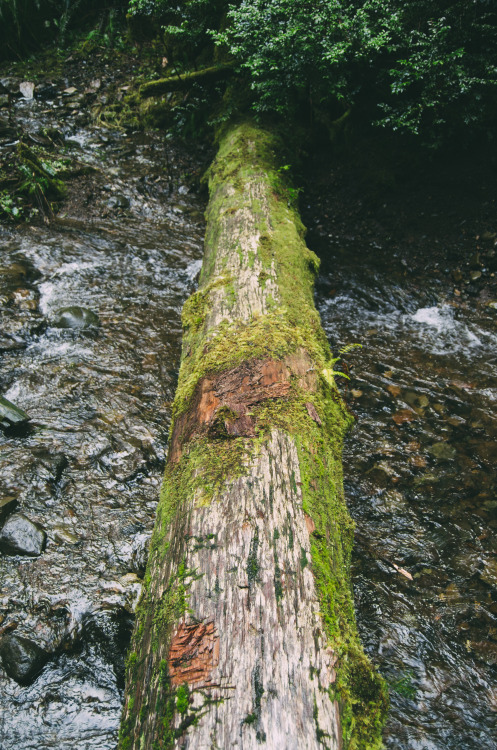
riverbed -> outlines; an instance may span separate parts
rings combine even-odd
[[[0,669],[0,729],[3,749],[111,750],[115,748],[122,700],[124,663],[158,498],[180,354],[182,303],[195,288],[202,257],[204,195],[198,190],[198,177],[207,156],[158,133],[130,132],[92,125],[68,99],[72,81],[67,77],[49,82],[42,97],[15,99],[13,116],[28,136],[56,127],[68,155],[98,170],[71,193],[57,220],[1,229],[0,298],[2,321],[0,393],[28,413],[31,427],[0,433],[0,495],[47,534],[46,549],[37,557],[1,555],[0,628],[4,634],[34,643],[45,653],[37,678],[22,686]],[[357,528],[353,575],[359,625],[366,650],[390,684],[392,708],[385,732],[386,747],[404,750],[486,750],[495,747],[497,708],[497,506],[494,470],[497,456],[496,320],[493,293],[491,206],[481,224],[481,253],[474,262],[476,228],[463,235],[454,261],[454,241],[434,234],[431,213],[425,236],[377,229],[378,216],[389,214],[385,205],[360,210],[354,197],[341,211],[358,209],[349,223],[337,221],[333,191],[322,202],[309,190],[313,202],[304,210],[311,245],[322,258],[316,301],[333,350],[359,343],[344,359],[343,394],[356,419],[343,456],[347,498]],[[59,310],[77,306],[91,312],[99,321],[87,328],[59,328]]]

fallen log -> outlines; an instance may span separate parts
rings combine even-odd
[[[304,245],[304,229],[276,160],[277,140],[249,122],[226,128],[208,176],[210,193],[203,265],[198,291],[186,302],[183,313],[184,341],[166,470],[127,669],[126,700],[120,736],[120,750],[163,748],[220,748],[298,750],[381,747],[381,730],[387,702],[384,684],[365,657],[357,635],[349,573],[353,528],[343,497],[341,455],[343,436],[351,420],[334,385],[332,356],[313,301],[313,285],[319,259]]]
[[[188,89],[195,83],[208,84],[229,78],[234,73],[234,64],[226,63],[225,64],[213,66],[196,71],[187,72],[180,75],[176,74],[142,84],[140,88],[140,96],[144,98],[161,95],[169,92]]]

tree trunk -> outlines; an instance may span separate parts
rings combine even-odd
[[[208,177],[210,193],[203,267],[198,291],[187,301],[183,312],[184,342],[167,465],[131,651],[128,655],[126,701],[120,738],[120,749],[152,750],[156,748],[314,750],[325,748],[379,748],[386,701],[384,686],[362,652],[357,636],[349,577],[353,525],[347,513],[342,490],[341,448],[344,433],[350,421],[333,381],[333,360],[313,302],[313,282],[319,259],[304,245],[304,229],[293,205],[295,192],[284,180],[276,161],[277,139],[250,123],[227,127]]]
[[[188,89],[195,83],[204,84],[209,84],[228,79],[234,72],[234,63],[227,63],[229,64],[218,65],[191,72],[184,73],[180,75],[176,74],[172,74],[165,78],[155,80],[142,84],[140,88],[140,96],[144,98],[161,95],[169,92]]]

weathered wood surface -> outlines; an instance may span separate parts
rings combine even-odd
[[[385,701],[382,684],[364,657],[357,641],[348,573],[352,528],[344,505],[340,457],[343,432],[349,421],[332,382],[332,358],[312,300],[312,283],[317,261],[304,244],[302,227],[274,163],[272,138],[247,124],[230,129],[221,142],[219,155],[211,170],[206,247],[200,287],[185,306],[183,354],[165,479],[128,669],[125,707],[120,740],[121,750],[153,750],[157,748],[313,750],[342,748],[344,739],[354,748],[378,748]]]

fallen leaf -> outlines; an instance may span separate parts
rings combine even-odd
[[[308,402],[305,404],[306,408],[309,415],[317,424],[321,426],[322,422],[319,416],[315,407],[312,403]]]
[[[451,380],[451,385],[457,388],[466,390],[470,390],[474,388],[474,384],[472,383],[468,383],[460,381],[453,380],[452,382]]]
[[[426,467],[427,463],[426,459],[422,456],[418,455],[415,455],[410,458],[410,462],[414,467],[418,468],[422,468]]]
[[[387,389],[394,398],[396,398],[400,395],[401,391],[401,387],[392,384],[387,387]]]
[[[392,562],[391,564],[395,570],[407,578],[412,581],[413,579],[412,575],[409,572]]]
[[[399,425],[411,422],[417,418],[417,414],[413,411],[409,409],[403,409],[394,414],[392,418],[398,426]]]

